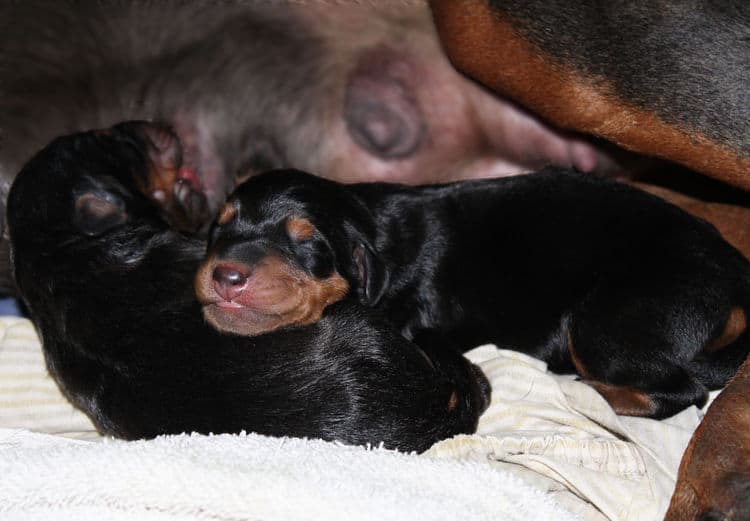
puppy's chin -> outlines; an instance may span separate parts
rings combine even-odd
[[[303,324],[296,324],[289,320],[285,320],[284,316],[267,314],[241,305],[233,305],[207,304],[202,307],[203,317],[209,325],[222,332],[245,336],[256,336],[283,328],[297,326]]]

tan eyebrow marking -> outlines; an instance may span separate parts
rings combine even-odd
[[[314,233],[315,229],[314,225],[308,220],[303,218],[293,217],[286,220],[286,229],[289,236],[294,240],[299,241],[303,241],[311,239]]]
[[[217,219],[217,223],[220,225],[224,225],[233,219],[234,219],[237,213],[237,210],[234,204],[230,202],[226,202],[222,207],[219,212]]]

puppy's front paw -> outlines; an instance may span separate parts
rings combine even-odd
[[[146,166],[145,171],[133,173],[140,191],[159,207],[163,218],[175,229],[187,232],[195,232],[208,224],[212,218],[207,198],[198,174],[194,168],[183,164],[182,145],[178,136],[167,125],[145,122],[128,122],[115,126],[114,131],[127,135],[134,139],[144,155]]]
[[[175,210],[172,210],[182,216],[182,221],[188,228],[197,229],[211,220],[212,216],[209,209],[208,201],[199,179],[194,170],[190,169],[186,167],[182,167],[178,172],[173,190]]]

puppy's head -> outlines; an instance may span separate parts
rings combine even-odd
[[[97,237],[129,220],[129,210],[138,204],[132,172],[146,168],[145,160],[133,143],[123,143],[119,135],[109,129],[85,132],[57,138],[34,156],[17,176],[9,194],[8,214],[12,238],[18,243],[34,243],[42,254],[45,245],[71,244],[80,236]],[[60,194],[53,198],[47,194]]]
[[[110,128],[90,131],[57,138],[32,158],[18,175],[9,196],[9,213],[22,239],[33,239],[36,233],[27,233],[24,228],[46,230],[58,238],[59,243],[68,242],[81,235],[91,237],[99,236],[131,220],[136,215],[154,224],[161,223],[183,231],[194,231],[210,220],[206,198],[196,174],[181,163],[181,145],[176,135],[166,126],[156,123],[134,121],[120,124]],[[16,199],[35,202],[34,206],[15,204]],[[43,197],[48,193],[60,193],[59,197]]]
[[[326,307],[352,293],[366,304],[374,305],[386,289],[389,271],[374,247],[375,225],[367,209],[342,185],[294,170],[272,171],[250,179],[238,187],[221,210],[211,232],[207,257],[196,275],[196,293],[207,321],[219,330],[244,335],[255,335],[284,327],[304,325],[318,321]]]

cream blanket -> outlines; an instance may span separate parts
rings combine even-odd
[[[493,386],[492,404],[480,420],[478,434],[442,441],[420,456],[308,440],[278,439],[249,434],[213,436],[181,435],[140,442],[100,441],[86,417],[69,406],[45,372],[38,341],[30,324],[23,319],[0,318],[0,429],[0,519],[137,519],[142,520],[336,519],[567,520],[660,520],[668,504],[681,454],[703,413],[693,407],[664,422],[617,416],[594,390],[572,378],[547,373],[543,363],[520,354],[483,345],[466,355],[482,367]]]

